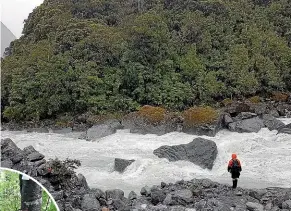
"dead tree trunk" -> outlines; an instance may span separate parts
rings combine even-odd
[[[20,175],[19,177],[20,183],[21,203],[21,210],[24,211],[41,211],[42,203],[42,190],[40,186],[32,180],[24,176]]]

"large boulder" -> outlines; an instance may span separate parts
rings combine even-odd
[[[151,191],[151,203],[154,205],[156,205],[162,202],[163,202],[166,197],[165,193],[160,189],[155,189]]]
[[[109,190],[105,191],[106,198],[107,200],[112,199],[120,199],[120,200],[124,199],[124,191],[123,191],[119,189],[112,189],[114,190]]]
[[[11,139],[7,138],[5,139],[1,139],[1,161],[6,161],[5,163],[9,164],[9,160],[11,160],[13,164],[19,163],[19,162],[23,160],[25,155],[24,154],[22,150],[16,146],[16,145]],[[5,167],[4,165],[3,167]]]
[[[187,144],[178,145],[174,146],[163,146],[155,150],[154,151],[153,153],[160,158],[166,158],[170,161],[174,161],[183,160],[189,161],[204,168],[212,169],[215,160],[218,152],[217,149],[215,142],[206,139],[200,138],[196,138],[191,142]]]
[[[291,200],[286,200],[286,201],[282,203],[282,208],[284,209],[291,210]]]
[[[123,127],[118,120],[109,120],[101,124],[95,125],[88,129],[85,134],[81,135],[81,137],[86,139],[87,140],[96,140],[103,137],[113,134],[119,129],[122,129]]]
[[[123,125],[125,129],[130,129],[131,134],[132,133],[147,134],[151,134],[162,135],[171,132],[179,130],[183,122],[183,118],[182,117],[175,114],[167,113],[165,109],[159,107],[147,106],[143,106],[139,111],[135,112],[133,112],[125,116],[122,120],[122,125]]]
[[[27,156],[27,157],[29,161],[33,162],[41,160],[44,158],[44,154],[43,156],[42,154],[38,152],[34,152],[30,154]]]
[[[280,116],[289,116],[290,112],[291,112],[291,104],[284,103],[280,103],[276,108]]]
[[[248,133],[253,132],[257,132],[262,128],[265,126],[264,121],[258,117],[254,117],[256,118],[245,119],[240,121],[234,122],[229,124],[229,129],[232,131],[241,133],[246,132]]]
[[[224,126],[225,114],[219,114],[219,112],[214,109],[210,107],[194,107],[187,110],[183,112],[183,118],[184,118],[182,131],[185,133],[197,135],[215,136],[217,132],[223,128]]]
[[[291,134],[291,123],[289,124],[288,124],[283,127],[279,129],[278,133],[282,133]]]
[[[135,161],[136,160],[129,160],[117,158],[115,158],[114,165],[114,170],[117,171],[121,173],[123,173],[125,169]]]
[[[228,128],[228,126],[229,124],[234,122],[234,121],[230,115],[228,114],[224,114],[223,117],[223,127]]]
[[[172,195],[167,195],[169,201],[164,201],[164,203],[167,203],[171,205],[182,205],[184,206],[193,202],[193,194],[190,190],[186,189],[181,189],[183,190],[178,190],[171,194]]]
[[[100,209],[100,205],[98,201],[93,194],[88,194],[84,195],[81,205],[81,210],[84,211],[99,211]]]
[[[246,205],[247,210],[252,211],[264,211],[264,206],[258,203],[251,202],[247,202]]]
[[[262,117],[264,125],[270,130],[279,130],[284,127],[285,127],[285,124],[281,121],[277,119],[270,114],[264,114]]]
[[[230,116],[235,116],[242,112],[249,112],[251,109],[250,105],[247,104],[243,102],[232,102],[231,104],[227,105],[225,109],[223,110],[228,113],[232,115]]]
[[[236,117],[232,118],[236,121],[241,121],[241,120],[253,118],[257,116],[257,115],[256,113],[248,112],[243,112],[239,113]]]

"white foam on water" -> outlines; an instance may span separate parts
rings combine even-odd
[[[160,159],[153,154],[153,150],[163,145],[171,145],[186,144],[190,142],[198,136],[175,132],[170,133],[160,136],[149,134],[145,135],[137,134],[132,134],[127,130],[119,130],[115,134],[102,138],[95,142],[90,142],[78,139],[79,133],[64,134],[44,133],[32,133],[9,131],[2,131],[1,138],[10,138],[21,148],[31,145],[37,150],[42,153],[48,158],[55,158],[64,159],[68,158],[81,160],[82,165],[77,171],[85,176],[90,186],[99,188],[104,190],[118,188],[124,190],[126,194],[133,190],[138,193],[143,186],[159,185],[161,181],[169,183],[184,179],[185,180],[190,180],[194,178],[208,178],[218,182],[230,184],[231,182],[230,176],[227,170],[227,164],[232,153],[237,153],[239,159],[241,160],[243,169],[239,183],[240,186],[248,188],[261,188],[273,186],[284,187],[291,187],[291,135],[287,134],[277,134],[277,131],[271,131],[264,128],[257,133],[237,133],[224,130],[219,132],[215,137],[201,136],[214,141],[217,145],[219,151],[212,170],[204,169],[190,162],[184,161],[170,162],[166,159]],[[126,171],[122,174],[113,171],[114,158],[135,159],[136,161],[126,169]],[[280,119],[286,124],[291,123],[291,119]]]

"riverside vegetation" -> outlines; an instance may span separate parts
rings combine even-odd
[[[267,97],[275,91],[283,94],[277,96],[281,99],[291,88],[291,5],[289,0],[268,1],[260,0],[205,0],[190,1],[172,0],[157,1],[131,0],[45,0],[42,5],[33,10],[25,22],[22,37],[12,43],[6,51],[6,56],[2,61],[1,93],[2,121],[38,121],[44,119],[54,119],[65,114],[73,116],[89,112],[96,115],[118,113],[126,113],[137,110],[144,105],[158,106],[171,111],[187,110],[194,105],[214,105],[218,101],[228,102],[227,98],[248,98],[254,96]],[[164,110],[160,110],[154,117],[159,119]]]

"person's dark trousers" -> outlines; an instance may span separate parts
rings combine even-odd
[[[233,187],[234,189],[237,188],[238,179],[240,175],[240,172],[232,172],[231,177],[232,175],[233,183]]]
[[[233,187],[234,189],[237,188],[238,179],[237,181],[237,179],[233,179]]]

